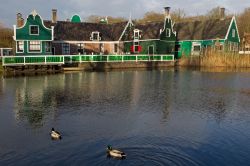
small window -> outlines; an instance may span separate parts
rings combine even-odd
[[[84,44],[83,43],[79,43],[77,44],[78,50],[77,48],[78,52],[78,53],[83,54],[84,50]]]
[[[100,33],[98,32],[92,32],[90,39],[90,40],[97,41],[101,40],[100,35]]]
[[[102,43],[99,44],[99,49],[100,53],[104,53],[104,44]]]
[[[24,50],[24,41],[17,41],[17,52],[23,52]]]
[[[39,27],[37,26],[30,26],[30,34],[33,35],[39,35]]]
[[[69,43],[62,43],[62,54],[65,55],[69,55],[70,53],[70,47]]]
[[[193,47],[193,51],[201,51],[201,46],[200,45],[196,45]]]
[[[117,53],[118,51],[118,44],[115,43],[114,46],[114,53]]]
[[[52,46],[51,42],[47,41],[46,43],[45,41],[45,52],[51,53],[50,52],[52,51],[51,47],[52,49],[51,45]]]
[[[234,38],[236,34],[236,32],[234,28],[232,31],[232,37]]]
[[[168,27],[166,30],[166,36],[169,37],[171,36],[171,31]]]
[[[29,52],[40,52],[41,50],[41,42],[39,41],[30,41],[29,44]]]
[[[134,39],[139,39],[140,37],[140,31],[137,29],[135,29],[134,32]]]

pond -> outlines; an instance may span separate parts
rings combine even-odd
[[[186,165],[213,166],[246,165],[250,164],[250,76],[248,72],[212,72],[196,70],[187,70],[164,69],[158,70],[114,71],[106,72],[79,72],[50,75],[0,78],[0,165],[37,165],[148,165]],[[107,157],[106,152],[107,145],[111,145],[115,148],[122,150],[127,154],[127,159],[121,160]],[[52,141],[49,134],[52,127],[62,132],[62,140]]]

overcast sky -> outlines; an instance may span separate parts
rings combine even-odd
[[[83,19],[90,15],[115,16],[120,16],[128,18],[131,12],[133,18],[138,18],[143,16],[143,14],[149,11],[163,12],[163,7],[170,6],[172,10],[179,9],[183,9],[188,15],[192,15],[203,14],[207,12],[211,9],[218,6],[225,7],[229,13],[238,13],[243,11],[246,7],[250,7],[250,0],[199,0],[201,1],[193,0],[1,0],[0,11],[0,22],[9,27],[16,23],[16,13],[21,12],[25,19],[30,12],[35,9],[44,19],[51,19],[51,9],[54,8],[58,10],[58,16],[59,20],[65,20],[70,17],[74,14],[79,14]]]

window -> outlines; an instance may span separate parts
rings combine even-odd
[[[24,50],[24,41],[17,41],[16,45],[17,43],[17,52],[23,52]]]
[[[117,53],[118,51],[118,44],[115,43],[114,46],[114,53]]]
[[[171,36],[171,31],[168,27],[166,30],[166,36],[169,37]]]
[[[39,27],[37,26],[30,26],[30,35],[39,35]]]
[[[100,33],[98,32],[92,32],[90,39],[90,40],[97,41],[101,40]]]
[[[30,41],[29,44],[29,52],[40,52],[41,50],[41,42],[39,41]]]
[[[193,46],[193,51],[201,51],[201,46],[200,45],[197,45]]]
[[[139,42],[134,42],[134,52],[137,53],[139,52]]]
[[[100,53],[104,53],[104,44],[102,43],[99,44],[99,49]]]
[[[140,30],[136,29],[134,31],[134,39],[139,39],[140,37]]]
[[[233,29],[232,32],[232,37],[234,38],[236,33],[235,29]]]
[[[50,53],[52,51],[51,46],[51,42],[47,41],[46,43],[45,41],[45,52],[49,52]]]
[[[69,55],[70,53],[70,47],[69,43],[62,43],[62,54],[65,55]]]
[[[77,45],[78,49],[77,49],[79,54],[83,54],[84,50],[84,44],[82,43],[78,43]]]

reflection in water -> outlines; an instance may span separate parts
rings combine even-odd
[[[249,91],[250,87],[248,73],[218,73],[202,72],[194,70],[159,70],[145,71],[140,71],[84,72],[32,77],[5,78],[0,80],[0,133],[6,137],[0,137],[0,165],[15,165],[19,160],[21,165],[160,165],[246,165],[249,161],[250,145],[248,144],[250,137]],[[107,159],[105,150],[108,143],[123,150],[128,154],[127,160],[117,160]],[[49,132],[52,126],[59,129],[65,138],[58,142],[51,142]]]

